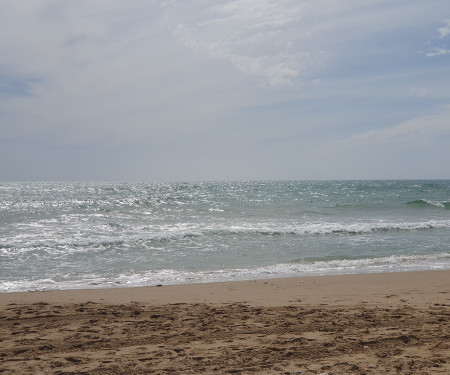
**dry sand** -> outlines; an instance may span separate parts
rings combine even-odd
[[[442,271],[294,278],[208,284],[95,290],[60,291],[0,294],[0,374],[330,374],[450,374],[450,270]]]

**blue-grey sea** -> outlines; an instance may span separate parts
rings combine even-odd
[[[450,269],[450,181],[296,181],[168,183],[113,183],[109,182],[73,183],[22,182],[0,183],[0,291],[18,291],[142,286],[148,285],[221,281],[296,276],[446,269]]]

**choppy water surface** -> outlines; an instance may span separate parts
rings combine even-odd
[[[93,288],[198,282],[302,275],[352,273],[450,268],[450,181],[311,181],[307,182],[228,182],[156,184],[132,183],[0,183],[0,291],[15,291],[43,289]]]

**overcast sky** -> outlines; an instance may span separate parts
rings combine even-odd
[[[0,180],[128,180],[151,181],[291,179],[369,179],[450,178],[450,0],[165,0],[0,0]]]

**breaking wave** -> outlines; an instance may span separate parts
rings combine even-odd
[[[443,202],[429,200],[425,199],[418,199],[420,200],[416,200],[408,202],[407,203],[408,205],[417,207],[422,208],[433,208],[450,209],[450,201],[441,201]]]

